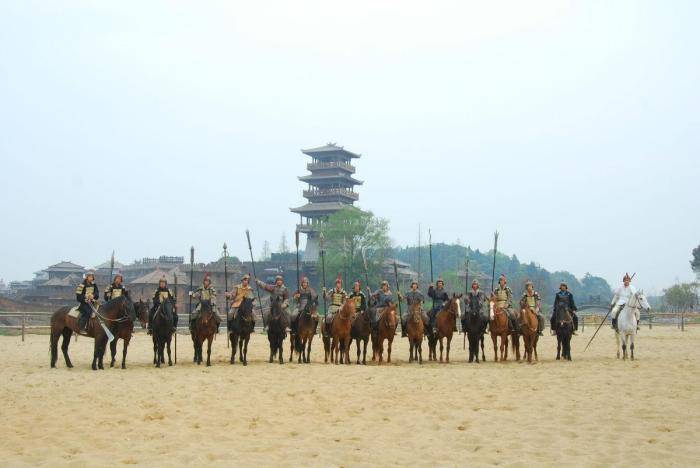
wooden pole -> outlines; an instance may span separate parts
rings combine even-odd
[[[25,340],[25,334],[26,316],[26,312],[23,312],[22,315],[21,330],[22,338],[22,342],[26,341]]]

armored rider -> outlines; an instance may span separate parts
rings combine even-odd
[[[524,311],[528,309],[535,313],[538,321],[537,330],[539,336],[542,336],[542,332],[544,329],[544,317],[541,312],[541,299],[539,293],[534,290],[534,284],[530,281],[526,281],[526,289],[520,301],[520,308]]]
[[[483,314],[483,306],[487,301],[487,297],[480,289],[480,285],[477,279],[474,279],[471,284],[471,288],[465,298],[465,304],[470,312],[477,312],[483,320],[488,321],[488,314]],[[467,317],[465,313],[462,319],[463,325],[463,330],[467,329],[466,325]]]
[[[370,300],[374,303],[374,308],[370,308],[370,321],[373,328],[376,328],[380,317],[385,307],[394,302],[393,293],[390,289],[388,281],[383,280],[379,289],[372,294],[368,286],[368,290],[370,293]]]
[[[284,278],[280,275],[276,275],[274,285],[270,285],[260,280],[256,279],[256,284],[270,294],[270,298],[271,304],[277,300],[281,300],[281,307],[282,313],[288,321],[289,317],[287,311],[289,304],[289,293],[288,289],[284,283]],[[268,321],[268,317],[263,314],[263,321],[266,326]]]
[[[438,313],[450,299],[448,294],[444,287],[444,282],[442,278],[439,278],[434,286],[431,282],[428,291],[428,295],[433,301],[433,305],[429,313],[429,327],[431,330],[435,328],[436,317]]]
[[[77,302],[79,303],[78,310],[80,311],[79,324],[79,329],[87,332],[90,317],[98,305],[99,292],[97,286],[94,281],[94,272],[88,271],[85,276],[84,280],[78,285],[75,292]]]
[[[167,300],[171,301],[174,307],[174,311],[172,319],[173,323],[173,332],[176,331],[178,320],[178,315],[176,311],[176,299],[168,287],[166,278],[162,277],[159,281],[158,287],[155,291],[152,299],[153,305],[149,311],[148,330],[148,335],[152,334],[152,324],[155,313],[162,303]]]
[[[499,286],[493,291],[496,298],[496,307],[504,310],[507,314],[510,329],[516,332],[520,332],[519,323],[512,308],[512,290],[507,285],[506,275],[502,274],[499,279]]]
[[[578,318],[576,313],[577,309],[575,303],[573,294],[568,289],[568,284],[565,282],[560,282],[560,290],[556,294],[552,314],[550,321],[550,326],[553,334],[555,329],[555,317],[557,305],[562,302],[566,304],[570,313],[571,313],[574,327],[574,333],[575,335],[578,328]]]
[[[343,307],[348,296],[342,285],[342,279],[339,273],[335,283],[335,287],[331,291],[327,291],[325,287],[323,289],[323,293],[326,299],[330,301],[330,304],[326,318],[326,322],[331,323],[335,314]]]
[[[366,312],[368,307],[366,295],[364,293],[361,289],[361,282],[356,280],[353,285],[353,289],[348,297],[355,302],[355,314]]]
[[[293,299],[297,306],[296,311],[290,316],[290,327],[293,335],[297,334],[298,324],[298,320],[301,312],[305,310],[307,306],[312,307],[318,305],[318,295],[314,289],[310,287],[308,278],[304,277],[301,280],[300,288],[293,294]]]
[[[399,301],[405,300],[409,308],[409,312],[414,305],[418,304],[422,305],[424,302],[424,295],[418,288],[418,281],[414,279],[411,283],[410,290],[404,295],[398,292]],[[407,336],[407,326],[410,313],[408,313],[402,316],[403,319],[401,324],[402,330],[402,337]],[[429,319],[421,307],[421,317],[426,328],[428,325]]]
[[[241,279],[241,283],[235,286],[232,292],[225,293],[226,298],[231,299],[232,301],[230,313],[227,317],[227,322],[229,325],[237,318],[238,310],[244,299],[248,298],[249,299],[254,300],[255,296],[252,288],[249,284],[250,278],[249,274],[244,274]]]
[[[128,295],[128,291],[123,284],[123,276],[119,273],[115,275],[112,283],[105,290],[104,297],[105,301],[109,301],[115,299],[124,295]]]
[[[209,274],[205,274],[202,285],[195,291],[190,291],[189,295],[199,301],[194,313],[192,314],[190,322],[190,331],[194,331],[196,322],[200,315],[203,301],[209,301],[211,305],[212,311],[216,325],[217,330],[215,331],[218,333],[221,320],[218,314],[216,301],[217,297],[217,293],[215,289],[211,284],[211,280]]]

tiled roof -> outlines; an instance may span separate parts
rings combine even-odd
[[[325,154],[340,153],[346,156],[352,158],[359,158],[362,156],[360,154],[354,153],[344,149],[342,146],[339,146],[334,143],[328,143],[328,144],[318,147],[306,149],[301,149],[302,153],[312,156],[321,156]]]

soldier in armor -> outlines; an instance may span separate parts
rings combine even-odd
[[[155,291],[152,299],[153,305],[149,311],[149,316],[147,334],[152,334],[152,326],[153,318],[155,313],[162,303],[166,300],[172,301],[175,310],[176,312],[176,299],[167,286],[167,281],[165,277],[162,277],[159,281],[158,287]],[[172,318],[173,322],[173,332],[175,332],[177,327],[178,317],[177,313],[175,312]]]
[[[406,301],[410,311],[411,307],[416,304],[424,304],[424,295],[418,288],[418,282],[414,279],[411,283],[411,288],[409,292],[407,292],[405,296],[398,292],[399,301]],[[402,337],[407,337],[406,331],[410,313],[403,316],[402,325]],[[421,317],[424,323],[424,326],[427,327],[429,322],[429,318],[421,308]]]
[[[109,301],[115,299],[124,295],[128,295],[128,292],[122,283],[123,283],[123,278],[121,274],[116,274],[112,283],[112,284],[107,287],[105,291],[104,296],[105,301]]]
[[[284,284],[284,278],[280,274],[275,277],[275,285],[269,285],[260,280],[256,279],[256,284],[270,294],[271,304],[278,299],[282,300],[281,306],[283,314],[288,321],[289,317],[287,310],[289,303],[289,293],[288,289]],[[263,322],[265,326],[268,321],[268,317],[263,314]]]
[[[330,303],[326,317],[326,322],[331,323],[336,312],[338,312],[343,307],[348,296],[346,292],[342,287],[342,279],[339,274],[335,283],[335,288],[328,292],[324,286],[323,290],[323,294]]]
[[[635,287],[630,283],[632,279],[627,272],[623,278],[623,286],[616,289],[610,306],[612,321],[612,327],[617,331],[617,317],[624,307],[625,305],[637,291]],[[635,309],[634,313],[638,324],[640,318],[638,309]]]
[[[205,273],[202,286],[195,291],[190,291],[189,295],[199,301],[198,302],[197,306],[191,317],[190,324],[190,331],[194,331],[196,320],[200,317],[202,301],[210,301],[211,306],[218,333],[221,320],[218,314],[216,301],[217,297],[216,291],[211,284],[211,280],[209,275]]]
[[[368,307],[366,295],[362,292],[361,287],[360,281],[355,281],[353,286],[353,290],[348,297],[354,300],[355,304],[355,310],[356,314],[361,313],[367,311],[367,307]]]
[[[370,309],[370,321],[373,328],[376,328],[380,317],[385,307],[394,302],[393,294],[390,289],[388,281],[384,280],[381,283],[380,289],[372,293],[368,286],[369,297],[371,304]]]
[[[432,330],[435,326],[435,322],[437,314],[450,299],[448,294],[444,287],[444,281],[439,277],[435,286],[431,283],[428,290],[428,295],[433,301],[433,306],[429,313],[429,328]]]
[[[494,290],[494,294],[496,297],[496,307],[504,310],[507,314],[510,328],[513,331],[519,332],[520,328],[519,325],[519,321],[515,315],[514,311],[512,309],[512,290],[507,285],[506,275],[502,274],[499,279],[499,286]]]
[[[99,295],[98,287],[94,282],[94,273],[90,271],[86,273],[84,280],[77,286],[75,293],[77,302],[79,303],[78,310],[80,311],[79,324],[79,329],[86,331],[89,323],[89,319],[96,308]]]
[[[520,308],[524,310],[528,309],[532,311],[536,314],[538,322],[537,331],[539,336],[542,336],[542,332],[544,328],[544,317],[541,312],[541,300],[538,292],[534,291],[534,284],[530,281],[526,281],[526,290],[520,300]]]
[[[308,278],[304,277],[301,280],[300,289],[295,292],[293,296],[293,299],[297,306],[296,311],[290,315],[290,326],[292,334],[296,336],[298,324],[298,319],[301,312],[306,309],[307,305],[318,305],[318,295],[314,289],[310,287]]]
[[[578,318],[576,313],[577,309],[572,293],[568,291],[568,284],[565,282],[560,282],[560,291],[555,295],[555,299],[552,314],[550,321],[550,325],[553,333],[555,328],[554,324],[557,305],[561,302],[564,302],[567,306],[572,316],[574,327],[574,335],[578,327]]]
[[[477,279],[473,279],[471,286],[471,290],[467,294],[465,298],[465,304],[469,311],[472,312],[476,311],[483,319],[488,320],[488,314],[484,314],[483,310],[483,306],[487,301],[487,297],[480,289],[480,285]],[[467,314],[464,315],[462,319],[463,323],[463,330],[466,330],[466,326]]]
[[[227,323],[230,323],[237,318],[238,309],[245,298],[254,299],[255,298],[253,290],[249,284],[250,276],[246,273],[242,278],[240,283],[234,287],[234,291],[225,293],[225,297],[232,300],[231,309],[227,318]]]

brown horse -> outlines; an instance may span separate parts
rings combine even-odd
[[[350,364],[349,349],[352,323],[355,313],[355,301],[352,299],[347,299],[340,310],[335,315],[331,327],[332,346],[331,347],[331,358],[333,361],[333,354],[335,364]]]
[[[439,361],[443,363],[443,339],[446,339],[446,355],[445,362],[449,364],[449,357],[452,337],[453,337],[455,322],[461,315],[461,294],[457,295],[453,293],[452,297],[437,314],[435,320],[435,334],[436,340],[432,342],[432,353],[434,357],[436,353],[435,346],[435,341],[439,342],[440,348],[440,356]]]
[[[378,320],[376,332],[372,334],[373,343],[373,354],[377,355],[379,364],[383,363],[383,344],[384,340],[387,340],[387,362],[391,363],[391,355],[392,345],[398,323],[396,311],[397,307],[396,304],[389,303],[383,310]]]
[[[327,313],[323,318],[321,325],[321,335],[323,343],[324,349],[324,363],[328,363],[329,359],[332,361],[331,343],[332,331],[332,323],[327,320]]]
[[[110,367],[114,367],[116,361],[117,343],[119,339],[123,339],[123,348],[121,368],[125,369],[125,363],[127,354],[127,350],[134,330],[134,322],[138,319],[142,328],[146,327],[148,319],[148,304],[140,300],[134,304],[134,308],[135,312],[134,316],[129,316],[126,321],[116,323],[111,330],[115,338],[110,344],[111,358]]]
[[[214,317],[214,313],[212,305],[210,301],[202,300],[200,306],[199,316],[195,322],[194,329],[191,334],[194,348],[194,360],[199,366],[203,360],[203,346],[205,339],[208,344],[206,365],[211,367],[211,350],[212,342],[217,330],[217,325]]]
[[[422,316],[422,307],[420,303],[412,304],[407,321],[407,328],[406,332],[409,343],[409,363],[417,361],[422,365],[422,343],[424,336],[424,324]]]
[[[357,364],[361,364],[366,365],[366,360],[367,348],[371,333],[371,323],[368,310],[365,310],[357,313],[351,327],[351,340],[354,340],[357,348]],[[360,361],[361,347],[361,343],[363,344],[362,351],[362,361]]]
[[[492,294],[489,300],[490,312],[490,332],[493,344],[494,352],[494,359],[497,363],[499,359],[497,341],[499,336],[501,338],[500,347],[500,361],[506,361],[508,356],[508,338],[510,331],[506,309],[496,308],[496,297]]]
[[[73,333],[84,335],[94,338],[94,348],[92,366],[92,370],[104,369],[103,360],[108,337],[99,320],[107,326],[122,321],[126,321],[131,316],[135,315],[133,302],[126,296],[122,296],[109,301],[103,305],[96,311],[95,316],[90,318],[88,323],[87,332],[80,331],[78,318],[68,314],[72,307],[63,307],[59,309],[51,316],[50,323],[51,330],[50,335],[50,349],[51,355],[50,362],[51,368],[55,368],[58,357],[58,339],[62,334],[63,338],[61,347],[67,368],[72,368],[73,366],[68,354],[70,339]]]
[[[317,301],[308,301],[304,309],[299,311],[299,315],[297,319],[297,327],[296,334],[290,337],[290,357],[289,361],[291,362],[295,349],[298,354],[298,363],[310,363],[310,354],[311,346],[318,324]]]
[[[536,362],[538,360],[537,353],[537,345],[539,336],[537,331],[538,325],[537,314],[528,307],[521,309],[521,332],[524,344],[524,357],[530,364],[532,361],[533,351]]]

